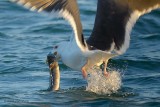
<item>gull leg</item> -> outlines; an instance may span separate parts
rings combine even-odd
[[[105,69],[107,68],[108,61],[104,61],[103,64],[104,65],[103,72],[104,76],[108,77],[109,76],[109,72]]]
[[[88,59],[86,63],[81,69],[82,75],[84,79],[87,79],[88,73],[87,72],[87,68],[86,67],[88,63]]]
[[[87,77],[87,73],[85,67],[82,67],[81,71],[82,73],[83,78],[86,79]]]

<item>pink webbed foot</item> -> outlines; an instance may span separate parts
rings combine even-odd
[[[104,76],[108,78],[110,73],[108,71],[104,71],[103,74]]]

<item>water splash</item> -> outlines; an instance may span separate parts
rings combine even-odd
[[[108,78],[104,76],[101,69],[97,69],[97,68],[95,69],[91,69],[89,73],[89,76],[87,80],[88,86],[87,84],[86,91],[88,91],[93,92],[97,94],[109,94],[116,93],[118,89],[120,89],[122,81],[121,83],[121,76],[120,72],[116,71],[111,71],[108,77]]]

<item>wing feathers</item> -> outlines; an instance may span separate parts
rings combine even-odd
[[[160,0],[98,0],[97,12],[95,21],[94,28],[91,35],[87,41],[88,44],[96,48],[104,51],[108,51],[110,52],[114,51],[119,54],[123,54],[128,48],[130,43],[130,33],[132,29],[132,28],[140,16],[151,11],[151,10],[156,9],[160,7]]]
[[[75,0],[12,0],[12,1],[22,5],[25,7],[26,7],[33,11],[39,11],[37,12],[45,11],[51,13],[57,12],[70,23],[74,31],[75,35],[75,39],[78,46],[82,49],[86,48],[85,47],[85,42],[83,38],[83,34],[82,25],[80,20],[79,9],[77,3],[77,1]]]

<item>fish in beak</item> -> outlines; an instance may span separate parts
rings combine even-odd
[[[57,52],[53,53],[54,54],[50,53],[47,55],[47,61],[50,71],[49,87],[49,90],[54,90],[55,91],[59,90],[60,86],[60,72],[58,62],[59,57],[58,59],[57,54]]]

